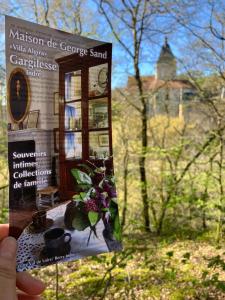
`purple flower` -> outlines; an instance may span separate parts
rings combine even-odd
[[[96,199],[90,199],[86,201],[85,204],[85,210],[86,212],[93,211],[97,212],[99,211],[99,207],[97,202]]]
[[[109,194],[107,195],[111,198],[116,198],[117,196],[116,190],[115,186],[110,185],[108,181],[106,179],[103,183],[103,190]]]
[[[109,192],[108,193],[109,197],[114,198],[118,197],[117,196],[116,189],[115,187],[111,187]]]

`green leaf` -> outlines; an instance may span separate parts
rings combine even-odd
[[[85,200],[88,200],[91,196],[92,195],[96,195],[96,191],[95,188],[91,187],[88,191],[86,195]]]
[[[117,241],[121,241],[122,236],[121,235],[121,226],[119,220],[119,216],[117,215],[114,221],[114,225],[113,234]]]
[[[109,209],[111,217],[111,219],[113,219],[114,220],[118,214],[118,208],[115,202],[111,201],[110,204]]]
[[[109,208],[102,208],[101,211],[105,212],[109,212]]]
[[[118,256],[114,255],[111,260],[111,264],[116,264],[117,258],[117,257]]]
[[[151,264],[149,267],[149,269],[155,271],[157,267],[155,264]]]
[[[83,172],[77,169],[71,169],[71,172],[74,178],[76,179],[78,185],[79,184],[92,185],[92,181],[90,176]]]
[[[103,178],[100,182],[98,186],[102,189],[103,188],[103,184],[105,179]]]
[[[113,175],[110,179],[113,184],[115,185],[115,177]]]
[[[73,196],[73,200],[77,201],[78,202],[83,201],[83,199],[79,196],[81,195],[77,195],[77,194]]]
[[[209,273],[207,270],[204,270],[202,273],[202,279],[204,279],[204,281]]]
[[[86,192],[80,192],[80,196],[82,199],[86,199],[85,198],[87,194]]]
[[[91,191],[92,193],[93,188],[92,188],[87,191],[89,192],[80,192],[78,196],[77,194],[73,196],[73,199],[78,202],[83,202],[89,199],[90,197]]]
[[[165,254],[170,258],[173,257],[174,253],[173,251],[170,251]]]
[[[89,220],[85,214],[81,212],[77,211],[75,216],[72,222],[72,224],[73,228],[79,231],[83,231],[84,230],[88,227],[90,226],[90,224]]]
[[[88,213],[88,217],[91,224],[93,226],[97,223],[99,218],[99,214],[97,212],[91,211]]]
[[[189,252],[186,252],[183,256],[183,258],[189,260],[191,255]]]
[[[88,191],[90,188],[90,184],[78,184],[79,188],[83,190]]]
[[[224,293],[225,291],[225,282],[223,281],[218,281],[217,286],[217,288],[223,291]]]

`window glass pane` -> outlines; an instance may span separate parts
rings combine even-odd
[[[95,159],[101,159],[108,158],[109,156],[109,136],[108,131],[100,131],[96,132],[89,132],[89,154],[90,158]]]
[[[73,159],[71,158],[81,159],[82,157],[82,137],[80,132],[77,133],[73,132],[66,132],[65,135],[65,155],[66,159]]]
[[[102,99],[93,100],[89,101],[89,127],[90,129],[95,128],[104,128],[108,127],[108,99],[106,98],[100,98]]]
[[[81,130],[82,126],[81,109],[81,102],[73,102],[75,103],[66,104],[65,107],[65,130]]]
[[[70,72],[65,74],[65,101],[69,101],[81,99],[81,70],[77,70],[79,71]]]
[[[89,97],[92,97],[99,96],[107,94],[108,90],[107,91],[108,81],[108,64],[103,64],[101,65],[100,65],[89,68]]]

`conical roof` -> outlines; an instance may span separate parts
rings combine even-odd
[[[175,60],[175,56],[174,56],[170,47],[168,43],[168,40],[166,36],[164,44],[162,47],[158,61],[158,62],[163,60],[167,60],[170,59]]]

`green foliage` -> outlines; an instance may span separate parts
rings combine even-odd
[[[208,270],[204,270],[202,273],[203,282],[205,286],[209,286],[210,285],[215,287],[225,293],[225,280],[221,280],[221,274],[217,271],[220,269],[223,271],[225,271],[225,262],[221,255],[217,255],[205,260],[209,261],[208,262],[208,266],[207,264]],[[210,272],[209,270],[213,268],[214,272]],[[225,253],[222,254],[225,255]]]
[[[8,218],[9,212],[8,208],[3,207],[0,214],[0,223],[3,224],[8,223]]]
[[[101,218],[107,228],[106,230],[111,231],[116,241],[121,241],[121,228],[118,215],[118,211],[117,196],[115,186],[115,181],[113,176],[106,174],[106,167],[96,167],[92,170],[90,170],[90,167],[83,164],[79,166],[82,167],[89,172],[90,176],[84,172],[76,168],[72,169],[71,172],[75,180],[77,188],[83,190],[77,194],[73,195],[73,199],[76,203],[76,206],[73,210],[74,215],[72,225],[74,229],[80,230],[84,230],[89,226],[96,236],[96,226]],[[84,218],[84,221],[81,219]]]
[[[172,258],[174,254],[174,252],[172,251],[167,252],[166,254],[168,258]]]
[[[120,223],[119,218],[119,217],[117,214],[114,220],[113,233],[113,234],[117,241],[121,241],[122,237],[122,232]]]
[[[221,251],[214,246],[206,246],[205,241],[177,240],[172,242],[166,237],[162,238],[158,238],[144,234],[132,234],[132,239],[129,235],[124,237],[124,251],[110,254],[105,254],[77,261],[59,265],[59,291],[60,299],[67,300],[100,299],[104,296],[107,300],[119,299],[123,300],[132,299],[158,299],[164,298],[169,300],[176,299],[209,299],[209,295],[212,299],[223,299],[223,291],[220,277],[225,275],[223,269],[217,266],[214,273],[211,269],[221,262],[222,257],[217,257]],[[54,267],[49,267],[40,271],[42,276],[48,284],[51,279],[51,274],[54,274]],[[44,298],[48,300],[54,299],[54,282],[51,282]],[[206,253],[213,260],[212,267],[207,267],[211,260],[205,260],[201,254]],[[203,278],[202,273],[207,269],[207,276]],[[181,263],[184,258],[187,263]],[[218,258],[213,259],[214,255]],[[211,282],[206,280],[211,279]]]
[[[81,211],[82,210],[77,209],[73,219],[72,224],[73,228],[79,231],[83,231],[84,230],[88,227],[90,226],[90,224],[89,219],[88,219],[86,214]]]
[[[214,269],[218,267],[222,269],[224,272],[225,270],[225,262],[220,255],[216,255],[218,256],[213,257],[207,260],[209,261],[208,266],[210,268],[214,268]],[[224,254],[225,256],[225,253]]]
[[[91,211],[89,212],[88,213],[88,218],[90,222],[90,223],[92,226],[96,225],[97,221],[98,223],[99,218],[99,214],[97,212]]]
[[[182,260],[180,261],[185,264],[186,263],[190,260],[191,254],[188,252],[186,252],[183,256]]]
[[[71,172],[75,179],[77,183],[81,188],[85,190],[91,187],[92,183],[92,181],[89,175],[88,175],[84,172],[81,171],[76,168],[72,169],[71,168]]]

